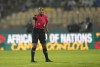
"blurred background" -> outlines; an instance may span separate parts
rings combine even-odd
[[[0,0],[0,33],[24,33],[28,32],[26,30],[29,24],[33,22],[32,17],[32,13],[35,14],[37,14],[37,8],[40,7],[44,7],[45,11],[45,12],[48,16],[49,22],[49,28],[50,32],[63,32],[61,33],[66,32],[91,32],[100,31],[99,28],[100,30],[100,0]],[[89,30],[84,30],[86,23],[90,22],[88,23],[90,23],[89,27],[87,29]]]

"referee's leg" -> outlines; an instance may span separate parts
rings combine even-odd
[[[45,33],[41,34],[40,33],[39,38],[40,42],[42,46],[43,51],[45,58],[46,62],[52,62],[48,57],[48,52],[47,51],[45,38]]]
[[[34,59],[36,49],[37,45],[37,43],[33,43],[31,51],[31,62],[36,62]]]
[[[31,62],[35,62],[34,58],[37,45],[38,41],[38,34],[33,32],[32,35],[32,43],[33,43],[31,51]]]

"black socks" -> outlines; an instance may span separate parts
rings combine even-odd
[[[34,61],[35,49],[37,48],[32,48],[31,53],[31,57],[32,61]]]
[[[43,49],[43,52],[46,60],[50,59],[48,58],[48,54],[47,49]]]
[[[36,48],[32,48],[31,53],[31,61],[34,61],[35,52]],[[43,49],[43,52],[46,60],[50,59],[48,58],[48,54],[47,49]]]

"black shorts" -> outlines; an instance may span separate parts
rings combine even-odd
[[[44,29],[34,28],[32,32],[32,43],[38,43],[38,40],[40,40],[40,43],[46,43],[46,40],[45,33]]]

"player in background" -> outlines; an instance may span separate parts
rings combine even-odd
[[[39,13],[33,17],[33,20],[35,20],[35,22],[33,22],[34,27],[32,33],[32,40],[33,46],[31,52],[31,62],[35,62],[34,58],[37,45],[39,39],[40,41],[40,42],[42,46],[43,52],[45,57],[45,61],[48,62],[53,62],[48,58],[48,54],[46,46],[46,40],[45,33],[46,31],[48,38],[49,36],[48,30],[47,27],[48,21],[48,17],[45,13],[44,15],[44,9],[42,7],[38,9],[38,11]]]

